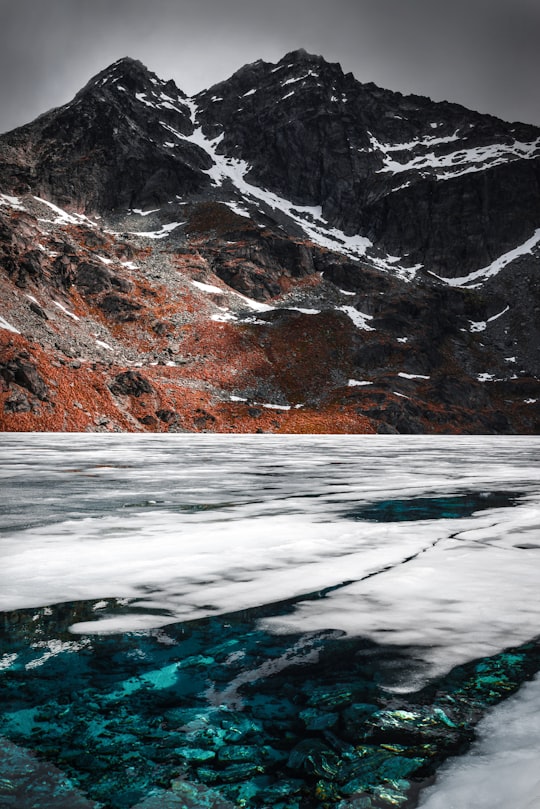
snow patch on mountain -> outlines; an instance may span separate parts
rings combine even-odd
[[[131,209],[129,212],[130,214],[133,213],[144,217],[150,215],[150,214],[159,212],[160,208],[156,209],[153,209],[146,211],[141,210],[143,209]]]
[[[52,303],[57,307],[65,314],[72,319],[79,322],[80,318],[79,317],[70,311],[62,304],[58,302],[53,300]]]
[[[25,209],[23,205],[18,197],[12,196],[2,193],[0,193],[0,206],[6,206],[10,207],[15,210],[24,211]]]
[[[457,132],[451,136],[438,138],[430,137],[399,144],[391,144],[383,143],[370,133],[370,142],[372,150],[380,154],[383,164],[377,173],[388,173],[397,174],[408,171],[417,171],[434,175],[438,179],[448,179],[472,172],[483,171],[516,159],[534,159],[540,155],[540,138],[530,142],[497,143],[481,146],[467,148],[465,145],[456,151],[448,153],[436,153],[426,149],[435,146],[460,140]],[[402,153],[403,161],[390,155],[394,152]],[[411,157],[411,151],[419,149],[421,153]]]
[[[224,204],[226,205],[235,213],[246,218],[251,218],[249,213],[242,208],[239,203],[230,201],[226,201]]]
[[[0,329],[6,330],[9,331],[13,333],[20,334],[20,331],[17,329],[1,316],[0,317]]]
[[[489,318],[485,321],[481,321],[475,322],[471,321],[470,332],[478,332],[485,331],[488,323],[492,322],[498,319],[511,309],[509,305],[499,313]],[[515,361],[515,358],[506,358],[512,361]]]
[[[183,225],[185,221],[181,222],[175,222],[167,224],[162,225],[160,229],[156,231],[130,231],[130,234],[133,235],[151,239],[161,239],[166,237],[170,232]]]
[[[278,211],[286,216],[302,229],[306,237],[318,245],[356,260],[360,258],[368,258],[375,267],[390,272],[407,281],[412,280],[422,265],[418,264],[411,267],[402,266],[400,257],[380,255],[375,249],[371,240],[359,234],[347,235],[341,230],[331,225],[323,215],[322,206],[304,206],[295,204],[271,191],[251,183],[247,179],[252,168],[247,161],[222,154],[219,149],[226,133],[222,132],[212,138],[208,137],[201,126],[197,126],[198,104],[190,97],[182,102],[189,110],[194,129],[190,135],[183,134],[166,121],[160,121],[160,125],[175,137],[177,141],[193,143],[205,152],[212,159],[212,166],[208,169],[203,170],[211,179],[214,186],[223,190],[239,194],[244,201],[257,202],[274,211]],[[247,217],[250,215],[242,209],[237,201],[227,201],[226,204],[239,214]]]
[[[498,274],[501,270],[520,257],[533,254],[534,248],[540,244],[540,229],[539,227],[530,238],[523,243],[512,250],[500,256],[488,266],[472,272],[465,276],[457,278],[446,278],[439,276],[434,273],[430,273],[446,283],[450,286],[461,287],[478,288],[488,279]]]
[[[51,202],[43,198],[34,195],[34,200],[52,210],[56,215],[56,219],[49,219],[39,218],[39,221],[51,224],[60,225],[80,225],[82,224],[94,227],[97,225],[91,219],[84,214],[74,213],[70,213]]]
[[[207,284],[193,280],[191,282],[193,286],[202,291],[209,293],[214,293],[223,294],[225,291],[218,287],[213,285]]]
[[[248,182],[246,178],[251,168],[246,161],[220,154],[218,148],[224,138],[224,132],[213,138],[208,138],[200,127],[196,127],[191,135],[183,135],[171,127],[162,123],[168,130],[173,132],[181,140],[191,142],[203,149],[212,158],[213,166],[205,171],[217,187],[229,184],[245,198],[258,200],[273,210],[279,210],[295,222],[313,242],[329,249],[343,253],[353,258],[358,258],[366,255],[366,251],[373,246],[369,239],[360,235],[348,236],[337,228],[331,227],[324,217],[320,206],[300,206],[270,191]],[[192,120],[195,126],[198,105],[191,99],[187,99],[185,103],[190,108]]]
[[[282,82],[281,85],[283,87],[295,83],[303,81],[308,78],[311,77],[319,78],[319,74],[311,70],[308,71],[308,72],[301,76],[291,78]]]
[[[351,306],[344,305],[344,306],[337,307],[337,310],[345,313],[353,322],[356,327],[365,331],[374,331],[375,329],[367,323],[374,318],[371,316],[363,313]]]

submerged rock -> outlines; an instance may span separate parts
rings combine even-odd
[[[299,715],[302,720],[305,724],[307,730],[321,731],[333,727],[337,722],[339,718],[339,713],[321,713],[314,709],[309,708],[301,712]]]
[[[176,779],[171,784],[171,788],[175,796],[181,799],[183,809],[234,809],[234,805],[222,797],[218,792],[211,789],[202,784],[195,784],[182,779]]]
[[[326,745],[320,739],[305,739],[295,746],[291,752],[287,763],[287,767],[293,770],[302,771],[307,774],[317,776],[323,778],[333,778],[337,774],[339,767],[339,760],[337,755]]]

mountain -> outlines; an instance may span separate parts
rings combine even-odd
[[[0,423],[4,430],[113,430],[257,432],[382,432],[525,433],[539,430],[540,294],[537,279],[540,250],[540,130],[416,96],[406,96],[360,82],[339,67],[300,49],[273,65],[259,60],[192,98],[130,58],[121,59],[91,79],[70,103],[0,137],[0,341]]]

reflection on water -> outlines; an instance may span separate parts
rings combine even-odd
[[[465,753],[487,708],[505,698],[540,669],[540,647],[537,643],[539,566],[535,564],[540,523],[537,439],[298,438],[292,439],[210,437],[6,436],[3,440],[3,489],[8,495],[0,539],[2,619],[0,666],[2,728],[0,772],[0,805],[28,809],[163,809],[185,807],[298,809],[412,807],[448,756]]]

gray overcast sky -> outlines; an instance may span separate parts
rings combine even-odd
[[[337,62],[361,81],[373,81],[383,87],[452,101],[511,120],[519,120],[540,125],[540,0],[291,0],[8,0],[0,0],[0,132],[22,124],[48,109],[66,102],[96,73],[123,55],[139,59],[162,78],[172,78],[189,95],[227,77],[242,65],[260,58],[275,62],[288,51],[301,47]]]

